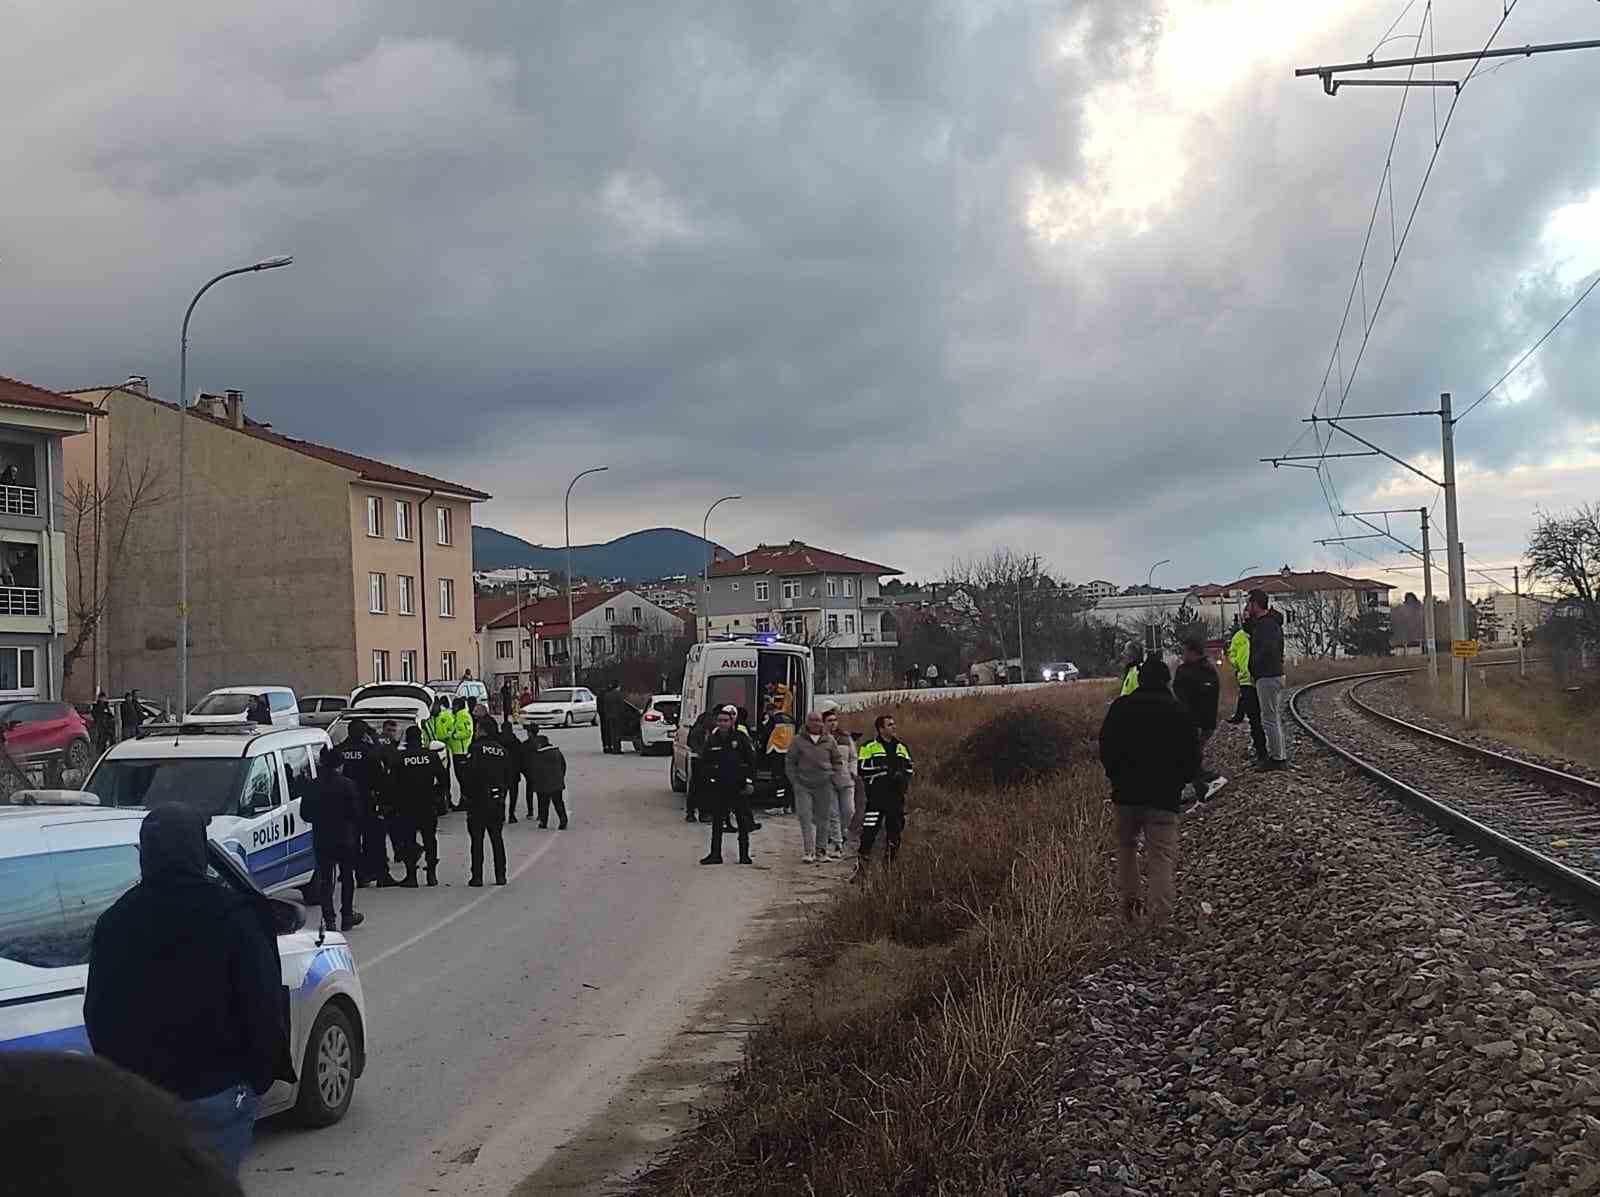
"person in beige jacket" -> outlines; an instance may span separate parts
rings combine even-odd
[[[795,808],[802,831],[803,863],[815,863],[817,859],[817,836],[819,821],[825,833],[827,812],[833,801],[833,782],[836,775],[836,745],[826,732],[822,716],[813,710],[806,717],[804,729],[795,735],[786,752],[786,766]]]
[[[824,842],[826,859],[839,860],[844,858],[845,841],[850,829],[854,813],[858,768],[857,750],[850,733],[840,725],[837,709],[831,708],[824,712],[824,728],[835,745],[832,801],[828,808],[826,834]]]

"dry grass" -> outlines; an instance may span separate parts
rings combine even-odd
[[[649,1194],[970,1194],[1003,1191],[1009,1148],[1028,1108],[1034,1040],[1058,984],[1107,943],[1110,887],[1104,779],[1092,758],[1012,788],[956,786],[943,781],[950,755],[977,726],[1009,711],[1036,736],[1046,728],[1066,742],[1091,744],[1104,712],[1105,694],[1067,689],[1007,699],[977,698],[896,710],[901,732],[916,753],[919,773],[901,858],[819,910],[803,947],[813,976],[777,1023],[753,1037],[728,1099],[639,1185]],[[869,728],[871,711],[856,720]]]
[[[1425,673],[1408,681],[1409,698],[1414,704],[1457,729],[1480,732],[1485,736],[1539,755],[1561,757],[1600,769],[1600,744],[1596,740],[1596,728],[1600,726],[1600,685],[1591,684],[1571,693],[1544,669],[1534,666],[1526,678],[1519,678],[1513,668],[1473,673],[1472,718],[1465,725],[1456,715],[1448,672],[1442,668],[1439,689],[1433,690]]]

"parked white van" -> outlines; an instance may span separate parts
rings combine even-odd
[[[139,737],[121,742],[103,755],[81,787],[104,807],[142,808],[171,803],[189,806],[208,816],[208,835],[242,862],[258,887],[269,894],[310,884],[315,874],[311,826],[300,819],[300,803],[316,773],[317,756],[330,742],[328,732],[318,728],[280,728],[236,723],[157,725],[142,730]]]
[[[747,727],[755,740],[762,711],[762,698],[775,686],[786,687],[796,724],[802,723],[814,696],[814,669],[812,649],[804,645],[785,642],[773,633],[718,639],[692,646],[687,658],[677,730],[673,738],[669,780],[673,791],[682,794],[696,784],[694,775],[700,747],[719,707],[732,704],[747,713]],[[763,746],[756,743],[759,757]],[[757,794],[758,806],[764,796]]]

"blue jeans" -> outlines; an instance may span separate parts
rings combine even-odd
[[[262,1099],[247,1084],[240,1084],[206,1097],[186,1102],[200,1140],[217,1155],[231,1175],[237,1175],[243,1159],[252,1144],[254,1122]]]

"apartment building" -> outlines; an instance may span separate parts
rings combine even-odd
[[[58,699],[62,695],[64,666],[70,669],[65,525],[67,518],[63,466],[64,445],[68,438],[81,440],[89,430],[94,409],[77,399],[5,377],[0,379],[0,702],[27,698]]]
[[[749,552],[713,561],[699,603],[701,635],[773,633],[814,646],[820,688],[842,687],[855,681],[893,674],[893,650],[898,647],[898,632],[890,601],[880,593],[881,578],[900,575],[900,570],[794,541],[779,545],[759,545]]]
[[[81,438],[67,455],[66,476],[84,486],[91,478],[154,477],[160,493],[160,510],[119,513],[78,551],[95,553],[108,599],[97,637],[97,673],[116,692],[136,686],[152,697],[175,697],[178,578],[175,495],[179,419],[189,418],[189,690],[191,699],[220,684],[285,683],[302,692],[339,692],[377,680],[453,680],[476,663],[471,550],[472,504],[490,497],[473,488],[285,434],[247,416],[243,392],[201,396],[186,410],[152,397],[141,379],[123,385],[73,393],[101,413],[94,438]],[[119,563],[109,550],[121,535],[127,546]]]

